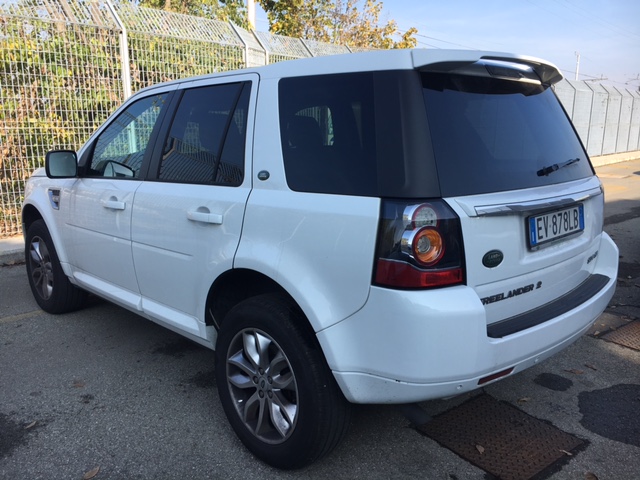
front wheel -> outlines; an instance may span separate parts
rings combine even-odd
[[[216,377],[221,403],[230,422],[239,438],[254,455],[272,466],[285,469],[300,468],[328,454],[341,440],[349,424],[350,406],[341,393],[328,367],[315,337],[305,326],[306,320],[299,310],[282,297],[273,295],[261,295],[247,300],[236,306],[225,319],[217,341],[216,356]]]
[[[49,232],[43,220],[36,220],[28,227],[25,242],[25,260],[30,287],[37,303],[43,310],[49,313],[63,313],[75,310],[82,306],[86,298],[86,293],[70,283],[63,271]]]

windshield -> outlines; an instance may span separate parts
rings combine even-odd
[[[491,78],[431,73],[422,73],[422,82],[429,127],[442,195],[457,196],[529,188],[580,179],[594,175],[587,156],[571,124],[552,90],[543,86]],[[565,168],[548,169],[553,166],[564,164]],[[551,171],[545,175],[538,175],[542,171]]]

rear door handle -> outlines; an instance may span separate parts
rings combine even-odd
[[[108,209],[115,210],[125,210],[126,206],[125,202],[118,201],[117,199],[113,198],[112,198],[108,200],[103,200],[102,203],[103,207]]]
[[[211,213],[207,210],[208,211],[187,211],[187,218],[192,221],[204,223],[215,224],[223,224],[223,214],[215,214]]]

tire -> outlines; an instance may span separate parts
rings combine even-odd
[[[261,295],[244,301],[232,309],[225,319],[219,334],[216,347],[216,377],[220,399],[229,422],[242,442],[256,457],[276,468],[287,469],[300,468],[317,460],[334,449],[346,433],[350,417],[350,405],[343,396],[325,360],[315,336],[305,325],[306,319],[301,312],[282,297],[274,295]]]
[[[63,271],[49,232],[43,220],[36,220],[28,227],[25,244],[25,260],[30,287],[37,303],[46,312],[56,314],[73,311],[83,307],[87,293],[71,284]]]

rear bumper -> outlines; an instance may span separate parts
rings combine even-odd
[[[601,274],[595,274],[589,276],[584,282],[574,289],[566,294],[558,298],[554,301],[522,314],[497,322],[493,323],[487,327],[487,333],[490,338],[501,338],[546,322],[572,310],[579,307],[589,299],[598,295],[599,292],[609,284],[610,278]]]
[[[407,403],[452,396],[479,388],[481,379],[511,368],[511,375],[534,365],[564,349],[585,333],[606,307],[614,292],[617,274],[618,249],[608,235],[603,233],[597,261],[592,275],[605,276],[604,287],[578,305],[544,322],[499,338],[492,338],[488,335],[484,308],[474,289],[464,286],[428,291],[400,291],[372,287],[367,304],[354,315],[317,334],[330,367],[346,398],[353,403]]]

